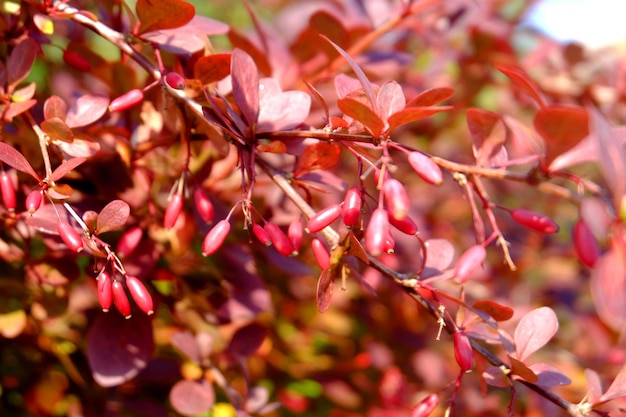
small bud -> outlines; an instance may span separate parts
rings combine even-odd
[[[63,53],[63,61],[68,65],[82,72],[89,72],[91,67],[89,62],[82,56],[76,52],[67,48]]]
[[[136,249],[140,242],[143,235],[143,230],[139,227],[133,227],[124,233],[120,239],[117,245],[117,254],[121,257],[125,257],[129,255]]]
[[[346,193],[342,209],[342,218],[345,225],[350,228],[355,226],[358,222],[361,213],[362,199],[360,190],[355,187],[351,187]]]
[[[595,237],[586,223],[582,220],[578,220],[574,226],[572,233],[575,250],[580,261],[585,265],[589,267],[593,267],[600,256],[600,247]]]
[[[25,202],[25,205],[28,212],[31,215],[37,211],[41,205],[43,198],[43,194],[41,190],[32,190],[28,195]]]
[[[207,234],[203,242],[202,248],[202,252],[204,256],[208,256],[213,254],[221,247],[230,231],[230,224],[227,219],[223,219],[216,224]]]
[[[136,277],[127,274],[126,279],[126,285],[130,294],[134,301],[141,310],[148,315],[152,315],[154,312],[153,301],[151,296],[149,292],[141,281]]]
[[[0,189],[5,206],[9,211],[14,212],[16,207],[16,194],[12,179],[5,171],[0,174]]]
[[[128,320],[131,316],[131,309],[129,300],[125,291],[124,287],[120,281],[113,279],[112,284],[112,289],[113,301],[116,307],[121,314]]]
[[[397,179],[391,178],[384,181],[382,190],[385,198],[385,202],[389,212],[396,220],[403,220],[408,214],[410,206],[410,202],[408,194],[403,185]]]
[[[292,244],[287,236],[276,224],[271,222],[267,222],[264,227],[271,239],[272,243],[278,252],[284,256],[293,256],[296,252]]]
[[[294,255],[297,255],[301,247],[302,242],[303,238],[303,228],[301,220],[299,218],[292,221],[289,226],[287,234],[288,238],[292,245],[294,249]]]
[[[207,193],[201,188],[199,187],[194,190],[194,199],[195,207],[200,217],[205,223],[209,224],[213,222],[214,218],[214,207]]]
[[[545,234],[552,234],[558,232],[559,228],[557,224],[549,217],[539,213],[518,208],[511,211],[510,214],[514,221],[537,232]]]
[[[257,223],[255,223],[252,228],[253,233],[262,244],[266,246],[270,246],[272,243],[271,239],[269,235],[265,229],[260,225]]]
[[[466,334],[462,331],[458,331],[453,334],[454,348],[454,352],[455,358],[460,367],[463,372],[469,371],[473,366],[473,350],[470,343],[469,339]]]
[[[431,158],[420,152],[414,151],[409,154],[408,160],[410,165],[419,176],[425,181],[434,185],[439,185],[443,182],[442,176],[442,172],[439,166],[433,162]]]
[[[436,407],[439,402],[439,396],[435,393],[431,393],[418,404],[412,411],[410,417],[428,417]]]
[[[60,221],[57,225],[57,229],[60,236],[62,240],[68,248],[77,253],[81,252],[83,249],[83,243],[82,239],[80,235],[70,224],[66,222]]]
[[[462,283],[466,282],[480,265],[484,262],[486,255],[486,249],[481,245],[474,245],[464,252],[456,263],[454,275],[457,282]]]
[[[338,204],[334,204],[321,210],[309,219],[305,228],[305,231],[309,233],[316,233],[322,230],[328,226],[340,217],[342,213],[342,207]]]
[[[398,220],[389,214],[388,219],[391,225],[401,232],[412,236],[418,234],[418,228],[416,223],[408,216],[401,220]]]
[[[183,198],[182,194],[178,193],[173,195],[167,206],[164,218],[164,227],[167,229],[171,229],[175,224],[182,210],[183,204]]]
[[[112,283],[111,276],[106,270],[102,270],[97,278],[97,282],[98,300],[101,307],[104,312],[108,312],[112,303]]]
[[[389,227],[388,214],[386,210],[382,208],[377,208],[373,213],[368,224],[365,235],[365,247],[370,254],[374,256],[379,256],[384,252],[386,252],[386,244],[389,234]]]
[[[176,72],[169,72],[165,77],[165,82],[172,88],[177,90],[181,90],[185,88],[185,80],[183,76]]]
[[[330,267],[330,255],[325,245],[321,240],[317,238],[313,238],[311,243],[314,256],[318,265],[320,269],[324,270]]]
[[[126,93],[112,100],[108,107],[110,112],[119,112],[124,111],[140,103],[144,99],[144,95],[142,90],[138,89],[132,89]]]

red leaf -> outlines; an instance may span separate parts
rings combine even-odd
[[[68,108],[67,104],[60,97],[56,96],[52,96],[45,100],[43,111],[44,113],[44,119],[46,120],[54,118],[58,118],[61,120],[65,121],[67,116]]]
[[[67,124],[60,119],[55,117],[43,121],[40,125],[41,129],[49,136],[51,140],[59,140],[65,142],[71,142],[74,136],[72,131]]]
[[[49,180],[52,182],[56,182],[63,177],[69,172],[86,161],[86,158],[78,157],[80,158],[73,158],[65,161],[54,170]]]
[[[491,167],[501,165],[507,160],[506,152],[504,145],[507,139],[507,129],[502,119],[498,114],[484,110],[472,108],[467,110],[467,122],[473,141],[473,150],[478,166],[486,166]]]
[[[377,114],[369,105],[354,97],[354,92],[345,98],[338,100],[338,107],[344,114],[363,124],[368,130],[371,135],[377,138],[382,134],[385,128],[385,124],[384,123]]]
[[[232,54],[231,65],[231,71],[233,94],[234,100],[247,122],[249,126],[253,126],[257,121],[259,113],[259,79],[258,70],[252,58],[247,53],[240,49],[235,49]]]
[[[104,207],[100,212],[97,218],[96,234],[98,234],[122,228],[126,223],[130,214],[130,206],[125,202],[121,200],[113,200]]]
[[[235,333],[230,341],[227,349],[226,350],[228,353],[246,357],[254,354],[264,341],[267,335],[267,328],[257,323],[252,323],[238,329]]]
[[[524,315],[517,326],[514,334],[514,338],[516,346],[517,358],[522,361],[531,354],[545,345],[554,335],[558,329],[558,321],[554,312],[550,307],[540,307]]]
[[[3,142],[0,142],[0,160],[10,166],[20,171],[30,175],[34,178],[39,182],[41,182],[40,178],[26,159],[21,153],[9,145]]]
[[[508,320],[513,317],[514,311],[512,308],[505,306],[499,304],[493,301],[487,300],[482,300],[474,303],[472,306],[476,309],[483,311],[491,316],[494,320],[499,321],[504,321]]]
[[[617,332],[621,331],[626,324],[626,299],[623,294],[626,294],[626,258],[623,249],[621,248],[622,242],[612,242],[612,248],[606,253],[598,259],[591,273],[591,293],[599,316],[605,324]]]
[[[94,322],[90,324],[90,329],[87,339],[87,350],[88,360],[94,379],[100,386],[109,387],[119,385],[135,377],[141,370],[145,368],[152,354],[154,347],[152,324],[147,316],[140,315],[130,320],[126,320],[123,316],[116,314],[101,314],[96,316]]]
[[[626,396],[626,365],[623,365],[621,369],[618,374],[605,393],[600,397],[600,401],[603,402],[611,400],[617,398],[621,397]]]
[[[331,303],[334,286],[334,275],[329,268],[322,271],[317,284],[317,291],[316,295],[318,310],[323,313],[323,312],[327,311]]]
[[[538,376],[527,366],[521,361],[509,356],[509,358],[511,365],[511,372],[515,375],[519,377],[528,382],[535,383],[538,381]]]
[[[454,93],[454,89],[451,87],[436,87],[422,92],[407,103],[405,107],[426,107],[433,106],[450,98]]]
[[[339,161],[341,151],[338,145],[323,142],[319,142],[305,148],[298,162],[297,167],[294,173],[294,177],[297,177],[302,174],[313,170],[322,169],[329,169],[336,165]]]
[[[453,109],[453,106],[430,106],[428,107],[407,107],[402,110],[391,115],[387,120],[389,125],[387,132],[390,133],[396,128],[402,125],[409,123],[432,116],[434,114]]]
[[[195,7],[187,2],[180,0],[138,0],[136,6],[136,12],[141,24],[139,30],[139,34],[156,30],[177,28],[182,26],[189,22],[195,15]]]
[[[65,122],[71,128],[86,126],[96,121],[102,117],[108,109],[109,101],[108,97],[87,94],[78,98],[70,107]]]
[[[203,379],[199,381],[189,380],[182,380],[177,382],[172,388],[169,394],[169,399],[172,406],[178,413],[187,416],[204,415],[213,407],[215,400],[215,393],[211,384],[207,380]]]
[[[406,105],[406,101],[401,85],[395,81],[388,81],[379,89],[377,97],[377,105],[379,117],[384,120],[393,114],[403,109]]]
[[[12,51],[7,62],[7,79],[9,91],[15,87],[28,76],[35,61],[38,47],[35,41],[30,38],[24,38]]]
[[[504,73],[506,75],[519,87],[542,107],[546,105],[546,103],[542,93],[536,85],[527,75],[522,69],[512,66],[502,64],[496,65],[497,69]]]
[[[549,166],[552,161],[559,155],[573,147],[589,134],[589,119],[588,112],[583,107],[577,107],[557,105],[551,105],[546,107],[542,107],[535,116],[534,121],[535,128],[538,132],[546,141],[546,154],[544,165]]]
[[[3,115],[4,120],[8,122],[12,122],[13,118],[25,112],[37,104],[37,99],[30,99],[22,102],[12,102],[8,104],[8,106],[4,112]]]
[[[231,60],[231,53],[223,53],[221,54],[213,54],[199,58],[194,65],[193,70],[194,78],[200,80],[203,85],[219,81],[230,74]]]

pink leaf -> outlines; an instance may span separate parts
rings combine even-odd
[[[234,99],[249,126],[253,126],[257,121],[259,113],[259,77],[256,65],[251,57],[247,53],[240,49],[235,49],[232,54],[231,61],[232,90]]]
[[[590,369],[585,369],[585,376],[587,383],[587,398],[590,404],[597,404],[601,402],[602,391],[602,387],[600,378],[598,374],[594,371]]]
[[[70,107],[67,114],[66,123],[70,128],[80,127],[88,125],[98,120],[108,111],[109,99],[108,97],[86,94],[78,98]]]
[[[626,363],[621,369],[605,393],[600,397],[600,401],[603,402],[607,401],[621,397],[626,396]]]
[[[609,251],[599,258],[591,272],[591,292],[598,314],[604,323],[615,331],[620,332],[626,324],[626,299],[623,294],[626,294],[626,261],[623,250],[620,249],[622,242],[615,242]]]
[[[68,109],[67,105],[60,97],[56,96],[52,96],[45,100],[44,107],[44,119],[48,120],[56,117],[64,121],[66,120]]]
[[[20,171],[30,175],[34,178],[39,182],[41,182],[40,178],[25,157],[18,151],[11,146],[3,142],[0,142],[0,160],[10,166]]]
[[[473,144],[473,151],[478,166],[484,166],[491,167],[503,165],[508,159],[504,145],[507,139],[507,130],[503,121],[499,115],[489,111],[473,108],[467,110],[467,123],[472,136]]]
[[[381,88],[378,93],[377,100],[378,114],[383,120],[387,120],[388,117],[404,108],[406,104],[406,100],[401,85],[395,81],[387,81]]]
[[[558,322],[554,311],[548,307],[541,307],[531,311],[522,317],[514,333],[514,338],[516,346],[517,358],[522,361],[531,354],[545,345],[554,335],[558,329]]]
[[[71,171],[86,161],[86,158],[73,158],[65,161],[60,165],[53,171],[51,176],[50,181],[55,182],[64,177],[67,173]]]
[[[300,91],[292,91],[282,92],[277,81],[268,77],[260,81],[260,107],[258,119],[257,131],[269,131],[288,130],[293,128],[304,122],[309,114],[311,102],[310,96],[304,92]]]
[[[156,30],[142,34],[143,38],[160,45],[162,49],[175,54],[186,55],[190,55],[202,49],[206,44],[206,36],[226,34],[230,27],[226,24],[204,16],[196,15],[184,26],[172,29],[164,29]]]
[[[349,94],[361,88],[361,83],[356,79],[347,75],[343,74],[338,74],[334,79],[334,84],[337,95],[340,99],[345,97]]]
[[[172,406],[178,413],[187,416],[193,416],[207,413],[212,408],[215,401],[215,393],[211,384],[205,379],[199,381],[189,380],[182,380],[177,382],[172,388],[169,395],[169,399]]]
[[[113,200],[104,207],[100,212],[97,219],[96,233],[98,234],[122,228],[127,222],[130,212],[130,206],[125,202],[121,200]]]

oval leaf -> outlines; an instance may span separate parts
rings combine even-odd
[[[480,310],[488,314],[492,317],[497,321],[504,321],[508,320],[513,317],[514,311],[512,308],[499,304],[493,301],[487,300],[482,300],[474,303],[472,307],[476,309]]]
[[[14,47],[7,61],[7,79],[10,91],[28,76],[35,61],[37,54],[37,45],[33,39],[27,37]]]
[[[484,110],[473,108],[467,110],[467,124],[471,134],[473,142],[473,151],[478,166],[497,166],[507,161],[506,154],[504,149],[504,145],[507,139],[507,129],[502,119],[498,114]]]
[[[514,336],[517,354],[517,358],[522,361],[531,354],[545,345],[554,335],[558,329],[558,320],[553,310],[548,307],[541,307],[531,311],[522,317],[515,331]]]
[[[238,329],[231,339],[226,352],[237,355],[246,357],[252,355],[261,345],[267,335],[267,328],[257,323],[252,323]]]
[[[71,142],[74,136],[72,131],[68,125],[59,118],[54,117],[43,121],[40,125],[41,129],[49,136],[51,140],[59,140],[65,142]]]
[[[47,120],[54,118],[58,118],[64,121],[67,117],[68,107],[64,100],[57,96],[52,96],[45,100],[43,112],[44,112],[44,119]]]
[[[395,113],[388,118],[388,122],[389,126],[388,131],[389,133],[399,126],[429,117],[439,112],[453,109],[453,106],[429,106],[425,107],[407,107],[400,111]]]
[[[214,54],[202,57],[197,60],[193,67],[194,78],[200,80],[203,85],[215,82],[221,80],[230,74],[231,58],[231,53],[223,53],[221,54]]]
[[[186,416],[203,415],[212,408],[215,401],[215,394],[212,385],[206,380],[197,381],[189,380],[180,380],[172,388],[169,395],[170,402],[173,408],[179,413]]]
[[[114,200],[107,204],[100,212],[97,218],[96,234],[98,234],[122,228],[126,223],[130,214],[130,206],[125,202],[121,200]]]
[[[546,143],[546,154],[544,163],[547,167],[555,158],[576,145],[584,138],[589,135],[589,118],[588,113],[585,108],[580,107],[556,105],[551,105],[546,107],[542,107],[535,116],[534,121],[534,126],[538,133],[542,136]]]
[[[626,324],[626,299],[623,294],[626,294],[626,258],[623,251],[619,249],[623,243],[619,242],[613,244],[611,249],[598,259],[591,273],[591,294],[599,316],[604,323],[615,331],[618,332],[622,330]]]
[[[259,109],[259,78],[257,66],[251,56],[240,49],[235,49],[232,54],[231,63],[232,91],[235,102],[246,120],[249,126],[254,125],[258,119]]]
[[[406,107],[424,107],[433,106],[450,98],[454,93],[454,89],[451,87],[438,87],[430,89],[424,91],[414,98],[407,103]]]
[[[496,65],[497,69],[504,73],[507,76],[519,87],[527,94],[536,101],[539,106],[545,106],[545,100],[542,93],[536,85],[522,69],[509,65],[499,64],[501,65]]]
[[[22,154],[11,146],[3,142],[0,142],[0,160],[10,166],[20,171],[30,175],[34,178],[39,182],[41,182],[41,180],[30,164]]]
[[[63,177],[69,172],[86,161],[86,158],[82,157],[73,158],[65,161],[54,170],[51,176],[50,180],[54,183]]]
[[[305,148],[298,162],[298,165],[294,173],[294,177],[297,177],[302,174],[313,170],[322,169],[329,169],[336,165],[339,161],[340,153],[341,151],[338,145],[322,142],[318,142]]]
[[[108,97],[87,94],[78,98],[71,106],[67,114],[65,122],[71,128],[81,127],[93,123],[99,119],[108,111],[109,101]]]
[[[515,375],[519,377],[528,382],[535,383],[538,381],[538,376],[527,366],[521,361],[509,356],[509,358],[511,365],[511,372]]]
[[[163,29],[170,29],[180,27],[189,22],[195,16],[195,8],[193,5],[181,0],[138,0],[136,4],[136,12],[141,24],[140,23],[139,33]]]

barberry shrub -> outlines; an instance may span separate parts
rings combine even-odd
[[[416,0],[273,2],[262,0],[245,5],[169,0],[125,2],[33,0],[0,4],[0,222],[0,358],[0,414],[15,416],[254,416],[258,415],[403,416],[451,415],[480,416],[618,415],[626,406],[626,232],[626,166],[624,145],[625,61],[620,56],[557,43],[516,29],[527,2]]]

